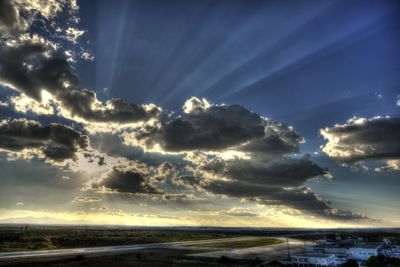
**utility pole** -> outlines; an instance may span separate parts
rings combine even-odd
[[[289,241],[287,237],[287,250],[288,258],[290,261],[290,255],[289,242]]]

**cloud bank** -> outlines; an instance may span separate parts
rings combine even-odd
[[[6,151],[37,154],[49,159],[56,161],[62,161],[68,159],[74,159],[78,150],[85,149],[88,145],[88,140],[86,136],[70,127],[60,124],[52,123],[48,125],[43,125],[36,121],[24,119],[15,119],[13,120],[4,120],[0,121],[0,149]]]
[[[192,151],[196,150],[211,151],[220,151],[228,149],[245,152],[254,153],[261,153],[272,156],[299,151],[299,145],[303,140],[294,130],[292,127],[264,118],[242,106],[238,105],[215,105],[211,104],[205,99],[200,99],[196,97],[192,97],[186,101],[183,108],[184,112],[182,115],[172,120],[162,122],[156,125],[147,125],[134,138],[144,141],[145,145],[151,148],[156,145],[160,146],[162,150],[169,151]]]
[[[314,163],[308,155],[299,155],[303,138],[289,125],[262,116],[240,105],[214,104],[203,98],[192,97],[184,103],[182,113],[178,115],[172,114],[153,104],[141,104],[129,103],[121,99],[113,99],[103,102],[98,99],[95,92],[86,88],[74,71],[71,51],[63,49],[63,44],[29,32],[31,25],[44,20],[63,39],[75,45],[85,32],[70,24],[62,28],[57,28],[57,15],[67,9],[71,20],[76,22],[77,5],[75,1],[14,1],[0,1],[0,85],[11,89],[15,94],[8,101],[14,109],[22,114],[51,115],[62,117],[82,125],[84,133],[58,123],[43,124],[37,121],[26,119],[5,119],[0,121],[0,149],[9,153],[29,154],[48,160],[59,162],[69,159],[76,159],[78,151],[90,162],[98,159],[103,171],[86,182],[82,190],[98,193],[146,196],[158,201],[199,202],[204,194],[252,201],[260,205],[285,206],[304,214],[338,220],[368,220],[367,216],[349,211],[336,209],[327,201],[305,186],[306,182],[317,177],[330,175],[327,170]],[[321,130],[321,134],[329,141],[322,149],[329,155],[343,162],[356,162],[368,159],[380,159],[389,160],[387,166],[381,168],[399,169],[399,120],[386,118],[352,119],[345,124]],[[165,160],[161,164],[147,155],[147,160],[143,155],[149,151],[158,155],[180,154],[177,165]],[[243,208],[232,208],[221,214],[233,216],[254,217],[258,216],[252,210]],[[73,199],[73,203],[94,203],[102,200],[97,197],[81,196]],[[92,58],[84,52],[86,58]]]
[[[28,37],[15,43],[5,44],[0,48],[0,83],[3,85],[18,91],[40,103],[43,101],[43,91],[48,92],[55,100],[59,106],[59,114],[67,118],[83,122],[97,122],[126,123],[142,121],[146,121],[159,115],[161,109],[152,104],[146,105],[134,104],[128,103],[120,99],[113,99],[109,100],[105,103],[100,102],[93,91],[88,90],[84,88],[79,79],[72,71],[70,64],[65,56],[57,51],[52,44],[39,39],[35,39]]]
[[[377,117],[370,119],[354,117],[350,119],[344,124],[338,124],[330,128],[325,128],[320,131],[321,134],[328,142],[321,148],[327,155],[343,163],[356,163],[368,160],[382,160],[387,161],[387,166],[383,169],[392,170],[398,170],[400,157],[400,119],[387,117]]]
[[[128,163],[130,165],[115,166],[107,173],[102,177],[93,179],[89,181],[86,185],[86,190],[99,192],[106,193],[119,193],[142,194],[157,194],[162,193],[160,189],[156,187],[155,183],[157,182],[151,174],[151,169],[145,164],[140,163],[132,161]]]

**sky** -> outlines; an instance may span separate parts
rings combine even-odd
[[[0,223],[98,224],[156,226],[312,227],[400,227],[400,74],[400,5],[398,1],[248,1],[144,0],[86,1],[66,0],[40,1],[4,0],[0,5]]]

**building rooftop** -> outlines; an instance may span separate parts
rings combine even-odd
[[[366,244],[359,244],[353,247],[356,248],[372,249],[375,249],[381,246],[379,243],[370,243]]]
[[[320,249],[327,248],[349,248],[354,246],[351,244],[318,244],[320,245],[311,246],[309,247],[322,248]]]
[[[299,254],[293,255],[291,256],[298,257],[310,257],[323,258],[327,258],[335,255],[329,254],[313,253],[301,253]]]

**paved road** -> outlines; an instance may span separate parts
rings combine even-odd
[[[215,251],[190,254],[192,257],[218,258],[222,256],[226,256],[230,258],[245,259],[251,259],[258,258],[262,260],[267,261],[278,260],[287,258],[288,254],[287,239],[285,238],[278,238],[285,242],[279,244],[246,248],[238,249],[217,250]],[[304,251],[304,242],[297,239],[289,238],[289,254],[295,254],[300,253]],[[308,241],[306,245],[311,245],[313,242]]]
[[[260,237],[239,237],[237,238],[228,238],[205,240],[187,241],[173,242],[163,243],[143,244],[131,245],[117,246],[95,247],[83,248],[65,249],[43,250],[0,253],[0,263],[13,260],[19,260],[31,258],[44,257],[61,257],[81,255],[88,255],[120,253],[133,251],[154,248],[182,248],[184,246],[213,243],[231,241],[252,240]]]

